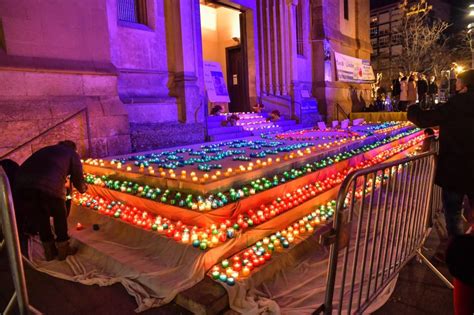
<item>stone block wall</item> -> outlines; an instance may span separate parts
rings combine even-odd
[[[184,123],[168,122],[166,123],[160,123],[136,124],[132,123],[130,124],[131,132],[130,136],[133,149],[134,152],[147,151],[158,148],[179,146],[183,145],[201,143],[205,141],[204,137],[205,125],[202,123]]]
[[[77,143],[81,156],[102,157],[130,152],[130,132],[127,112],[116,91],[116,76],[109,74],[48,72],[44,71],[19,71],[4,68],[0,70],[0,129],[4,133],[0,140],[0,157],[34,138],[39,137],[8,156],[20,163],[35,151],[42,147],[56,143],[61,140],[70,139]]]

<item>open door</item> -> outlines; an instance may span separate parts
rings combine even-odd
[[[245,100],[246,96],[245,94],[244,81],[243,58],[242,53],[242,49],[241,44],[237,46],[231,47],[226,48],[227,70],[227,85],[229,93],[230,100],[229,107],[229,112],[243,112],[248,111]]]

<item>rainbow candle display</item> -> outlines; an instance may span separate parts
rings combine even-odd
[[[324,224],[333,216],[335,207],[335,201],[333,200],[322,206],[290,225],[285,229],[277,232],[259,241],[247,249],[242,251],[228,259],[223,260],[220,264],[214,266],[210,272],[213,279],[230,285],[234,285],[236,280],[244,277],[248,277],[255,269],[266,264],[272,257],[275,252],[282,251],[289,248],[294,243],[296,238],[312,234],[319,225]],[[234,280],[230,283],[227,281],[229,276]]]
[[[74,197],[75,202],[83,206],[91,208],[102,214],[115,217],[139,227],[163,233],[179,242],[191,244],[203,250],[216,246],[234,237],[239,233],[269,220],[304,203],[308,200],[340,184],[348,173],[354,170],[371,166],[382,162],[400,152],[412,147],[421,141],[424,137],[420,136],[406,143],[402,144],[380,153],[371,159],[366,160],[355,166],[347,168],[323,179],[296,189],[279,197],[267,204],[261,204],[259,208],[246,210],[234,220],[226,220],[219,226],[213,225],[209,227],[186,226],[180,221],[174,223],[167,219],[141,210],[136,207],[131,207],[122,202],[112,201],[99,197],[86,194],[81,196],[76,193]]]
[[[271,179],[265,177],[251,181],[250,183],[239,188],[232,188],[227,191],[217,192],[206,196],[196,195],[189,193],[185,194],[178,191],[145,185],[136,182],[115,180],[111,177],[107,176],[98,176],[91,174],[86,174],[86,179],[87,183],[100,186],[160,202],[184,208],[201,211],[208,211],[222,207],[231,202],[236,201],[277,186],[305,175],[314,171],[350,158],[354,156],[371,150],[418,131],[418,129],[413,129],[375,142],[371,145],[364,145],[360,147],[322,159],[311,164],[308,163],[299,168],[294,168],[289,171],[274,175]],[[257,159],[256,165],[262,164]]]
[[[134,226],[159,233],[173,239],[178,242],[191,245],[202,250],[206,250],[226,241],[229,238],[235,237],[236,233],[229,233],[229,230],[233,230],[231,223],[227,220],[218,226],[214,225],[207,227],[189,226],[184,224],[180,221],[175,222],[165,217],[153,214],[141,209],[119,201],[111,201],[105,198],[88,194],[80,194],[76,192],[73,197],[73,201],[78,205],[89,208],[96,211],[100,214],[116,218]]]
[[[368,131],[359,133],[349,132],[334,135],[330,134],[316,137],[308,137],[308,139],[325,140],[321,143],[305,142],[292,143],[272,140],[268,135],[266,140],[235,140],[203,145],[199,149],[185,148],[139,155],[134,155],[109,161],[101,159],[88,159],[83,162],[87,165],[116,169],[125,172],[136,172],[164,178],[201,183],[205,183],[219,180],[223,178],[271,166],[275,163],[280,163],[286,160],[304,156],[321,150],[325,150],[352,142],[359,143],[370,135],[372,131]],[[415,130],[412,126],[402,124],[393,131],[399,131],[398,135],[403,135],[403,133]],[[231,161],[239,161],[245,163],[229,168],[223,167],[223,162],[227,163]],[[283,134],[275,138],[294,140],[292,136]],[[304,130],[296,133],[301,134],[314,131]],[[386,139],[394,137],[385,131]],[[182,168],[187,168],[187,170],[177,171]],[[188,169],[193,167],[194,171]]]
[[[259,139],[226,141],[111,159],[89,159],[84,164],[91,166],[85,176],[87,183],[99,187],[92,190],[100,195],[74,193],[73,203],[92,210],[99,214],[172,240],[177,243],[190,248],[190,252],[215,250],[224,243],[220,248],[236,254],[220,262],[209,271],[209,276],[216,281],[232,286],[275,259],[279,253],[290,249],[304,239],[314,234],[321,227],[329,224],[336,208],[335,200],[326,201],[351,171],[374,166],[411,149],[423,140],[419,130],[408,123],[389,122],[381,124],[354,126],[344,131],[331,129],[326,132],[307,130],[263,134]],[[359,199],[371,193],[373,184],[379,188],[387,174],[368,179],[366,187],[356,187],[355,197]],[[258,232],[260,240],[246,249],[240,238],[248,236]],[[265,223],[265,227],[272,226],[272,222],[293,222],[280,231],[256,228]],[[243,126],[252,128],[252,114],[241,114],[247,118],[240,120]],[[134,202],[140,203],[136,197],[147,199],[146,205],[153,213],[136,206]],[[186,214],[197,215],[207,219],[197,222]],[[122,202],[103,197],[112,195],[129,202]],[[174,209],[173,220],[163,214],[171,214]],[[237,203],[247,198],[245,202]]]
[[[300,242],[314,233],[318,227],[327,224],[334,214],[336,204],[336,200],[331,200],[327,204],[319,206],[312,212],[291,224],[286,228],[260,240],[250,247],[240,252],[212,267],[208,274],[213,279],[231,286],[235,284],[235,281],[248,277],[260,267],[265,265],[271,259],[274,254],[291,248],[296,243]],[[365,189],[366,197],[371,192],[373,179],[369,179],[366,184]],[[362,199],[364,187],[358,187],[355,194],[357,200]],[[375,187],[380,187],[382,180],[382,176],[377,176]],[[349,197],[351,192],[349,192],[345,202],[346,206],[349,202]],[[227,282],[228,276],[230,276],[234,279],[231,283]],[[382,175],[386,178],[389,174]]]

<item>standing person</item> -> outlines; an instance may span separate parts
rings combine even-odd
[[[438,86],[436,82],[436,78],[435,76],[431,76],[428,88],[428,97],[430,105],[430,106],[434,106],[437,94],[438,94]]]
[[[400,100],[398,106],[398,111],[406,111],[406,110],[408,103],[408,86],[407,77],[402,77],[400,81],[400,92],[401,90],[400,96]]]
[[[456,94],[456,84],[457,80],[456,75],[458,67],[457,63],[452,63],[451,66],[451,68],[449,72],[449,96]]]
[[[438,93],[438,86],[436,82],[436,78],[435,76],[431,76],[428,89],[428,95],[432,96],[436,96]]]
[[[418,80],[416,85],[417,87],[418,99],[420,104],[422,104],[422,106],[425,106],[426,102],[426,97],[428,93],[429,87],[428,83],[424,74],[420,73],[418,75]]]
[[[22,212],[26,215],[28,220],[34,222],[39,232],[47,261],[52,260],[57,255],[59,260],[64,260],[66,256],[75,254],[76,250],[69,245],[69,241],[65,200],[67,195],[65,186],[68,175],[70,177],[70,181],[79,192],[84,193],[87,188],[83,176],[82,165],[74,142],[68,140],[40,149],[31,156],[21,165],[17,175],[17,184],[18,202]],[[50,226],[50,217],[53,217],[56,242]]]
[[[414,75],[410,75],[408,82],[408,105],[410,105],[416,103],[417,99],[417,86],[415,81],[415,77]]]
[[[401,73],[398,78],[394,79],[392,82],[392,101],[394,105],[393,107],[397,109],[398,109],[398,104],[400,100],[401,88],[400,80],[401,78]]]
[[[439,126],[439,157],[435,183],[443,189],[443,200],[447,230],[450,238],[464,233],[462,210],[464,197],[467,195],[472,206],[474,199],[474,93],[474,70],[469,70],[459,74],[456,84],[457,95],[449,99],[447,103],[433,110],[424,111],[417,105],[409,106],[408,111],[408,119],[419,127],[424,128]]]

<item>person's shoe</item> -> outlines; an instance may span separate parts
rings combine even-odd
[[[56,243],[58,252],[58,260],[63,261],[61,260],[65,260],[67,256],[73,255],[77,252],[77,248],[74,248],[69,245],[69,241],[65,241],[63,242],[58,242]]]
[[[58,255],[58,251],[53,240],[49,242],[42,242],[43,247],[44,251],[45,259],[46,261],[50,261],[52,260]]]

